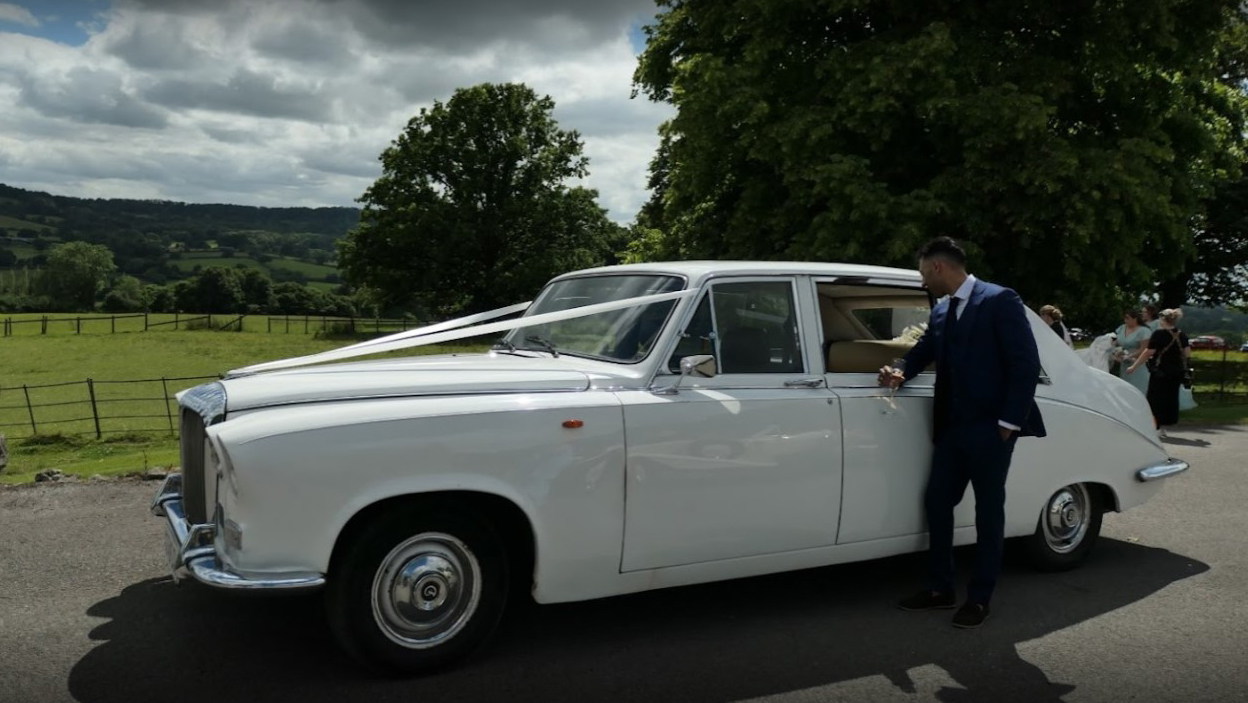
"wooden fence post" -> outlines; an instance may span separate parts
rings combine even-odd
[[[176,310],[175,312],[174,329],[177,330],[179,325],[179,314]]]
[[[115,326],[116,320],[116,316],[114,315],[115,316],[111,316],[111,333],[115,334],[116,332]]]
[[[164,402],[168,419],[171,434],[174,431],[174,427],[172,413],[169,404],[169,395],[167,385],[167,381],[165,377],[162,377],[161,379]]]
[[[1224,400],[1227,369],[1227,348],[1223,347],[1222,362],[1220,366],[1220,377],[1219,400],[1220,402]]]
[[[32,428],[32,434],[37,435],[37,428],[33,411],[33,407],[30,400],[29,393],[27,385],[23,384],[23,389],[28,410],[28,413]]]
[[[94,389],[93,380],[89,377],[86,382],[88,387],[97,439],[101,439],[100,421]]]
[[[149,323],[148,312],[145,311],[143,315],[144,319],[144,332],[148,331],[149,327]]]
[[[41,334],[46,335],[48,326],[48,318],[45,314],[42,318],[41,330]]]

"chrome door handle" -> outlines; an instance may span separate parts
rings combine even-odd
[[[816,388],[824,385],[824,378],[807,378],[805,379],[800,379],[785,381],[784,386],[788,388]]]

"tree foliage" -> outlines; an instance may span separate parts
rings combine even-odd
[[[606,262],[620,228],[608,221],[594,191],[567,185],[569,180],[586,176],[587,164],[577,132],[561,130],[553,118],[554,101],[520,84],[484,84],[456,91],[446,103],[437,102],[411,119],[403,132],[381,155],[383,174],[362,196],[361,224],[339,246],[340,269],[349,283],[369,289],[382,307],[415,306],[437,315],[494,307],[528,298],[553,274]]]
[[[83,242],[72,242],[51,247],[47,259],[47,272],[43,279],[48,287],[48,292],[58,306],[71,310],[89,311],[93,308],[97,293],[105,289],[116,269],[111,251],[107,247]]]
[[[1031,304],[1055,302],[1069,309],[1104,311],[1163,280],[1189,279],[1206,252],[1197,233],[1207,232],[1211,250],[1221,251],[1227,224],[1205,214],[1240,172],[1245,122],[1243,15],[1232,0],[1136,0],[1132,2],[1020,3],[1009,0],[974,0],[915,3],[902,0],[660,0],[667,8],[647,30],[649,40],[634,77],[638,90],[678,108],[651,166],[653,197],[638,223],[662,232],[661,247],[652,240],[644,249],[664,256],[817,259],[913,266],[912,253],[930,236],[950,233],[966,242],[977,271],[1018,288]]]

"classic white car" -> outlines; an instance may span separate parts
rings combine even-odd
[[[496,315],[477,316],[303,360],[261,365],[180,395],[183,474],[170,476],[152,507],[167,520],[173,574],[225,589],[298,590],[323,587],[329,622],[344,648],[366,662],[391,671],[420,672],[454,663],[481,646],[497,623],[509,597],[528,592],[539,603],[563,602],[882,557],[926,548],[922,497],[929,465],[934,375],[930,369],[893,394],[877,385],[877,369],[903,354],[925,326],[931,301],[915,271],[850,265],[764,262],[678,262],[600,268],[567,274],[551,281],[520,318],[478,325]],[[1042,569],[1070,568],[1085,558],[1098,536],[1103,513],[1138,506],[1160,491],[1159,479],[1189,468],[1166,454],[1139,391],[1113,376],[1089,368],[1030,312],[1043,369],[1035,390],[1050,437],[1019,440],[1008,481],[1006,535],[1017,537]],[[289,366],[505,330],[493,352]],[[957,511],[956,544],[974,542],[974,505],[969,494]]]

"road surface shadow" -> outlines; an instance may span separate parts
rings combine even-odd
[[[930,664],[943,668],[959,686],[940,689],[938,698],[949,703],[975,700],[1058,701],[1075,687],[1048,679],[1045,673],[1018,656],[1016,645],[1132,604],[1177,581],[1207,571],[1208,565],[1161,549],[1102,538],[1092,558],[1080,569],[1062,574],[1038,574],[1013,563],[1007,564],[988,624],[968,632],[950,627],[951,610],[910,614],[892,608],[893,599],[914,589],[922,570],[921,554],[579,603],[514,608],[487,649],[465,666],[440,675],[408,680],[378,679],[357,667],[336,649],[316,596],[242,599],[195,586],[177,587],[165,579],[139,582],[88,609],[89,616],[109,619],[89,634],[101,643],[73,666],[68,683],[71,694],[82,703],[155,700],[201,703],[228,701],[506,701],[510,703],[574,701],[735,701],[882,675],[901,691],[915,691],[907,671]],[[958,558],[964,584],[972,553],[960,548]]]

